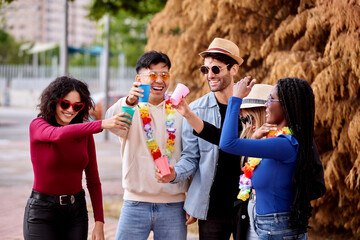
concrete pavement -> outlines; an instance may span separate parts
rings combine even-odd
[[[23,239],[22,229],[24,209],[32,187],[33,177],[29,151],[29,143],[27,139],[17,140],[5,140],[0,138],[0,226],[0,239],[9,240],[14,240]],[[111,136],[109,141],[104,141],[102,133],[95,136],[99,171],[102,183],[104,205],[105,225],[105,235],[106,239],[114,239],[119,214],[122,202],[123,190],[121,184],[121,163],[119,157],[119,144],[116,139]],[[89,206],[89,240],[94,223],[91,206]],[[199,239],[195,234],[189,234],[187,239]],[[87,202],[90,203],[89,195],[87,192]],[[148,238],[152,240],[152,233]],[[86,185],[84,181],[83,185],[86,189]]]
[[[0,141],[0,214],[0,239],[14,240],[17,239],[23,239],[22,229],[24,209],[32,188],[33,178],[32,168],[30,160],[29,149],[29,142],[24,141]],[[118,151],[119,151],[119,146],[117,142],[112,142],[96,141],[97,148],[98,162],[100,175],[102,182],[104,205],[106,209],[112,209],[107,206],[115,205],[122,200],[123,190],[121,186],[121,168]],[[112,216],[118,216],[120,208],[116,208],[113,213],[109,212],[105,215],[105,225],[106,239],[114,239],[117,223],[117,219]],[[89,210],[89,231],[90,235],[93,228],[94,223],[90,205]],[[90,203],[89,195],[87,192],[87,202]],[[84,181],[83,186],[87,186]]]

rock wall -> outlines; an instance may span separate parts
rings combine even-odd
[[[171,71],[173,80],[171,87],[177,82],[185,83],[192,90],[187,98],[188,102],[198,98],[209,91],[207,84],[199,69],[203,62],[198,53],[206,49],[214,37],[222,37],[233,41],[239,46],[241,54],[245,61],[240,68],[238,78],[250,75],[262,83],[275,84],[277,79],[285,77],[297,77],[305,79],[310,82],[315,94],[316,108],[315,137],[324,167],[327,192],[323,197],[312,203],[314,207],[312,225],[315,230],[320,229],[327,231],[343,231],[350,232],[355,236],[360,236],[360,92],[360,0],[237,0],[168,0],[164,10],[156,15],[149,24],[147,32],[148,39],[147,50],[155,49],[167,53],[172,61],[173,67]]]

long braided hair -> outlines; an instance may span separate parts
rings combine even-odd
[[[314,158],[312,149],[314,133],[314,120],[315,110],[314,95],[310,84],[304,80],[296,78],[286,78],[278,80],[277,85],[278,94],[287,124],[293,130],[293,135],[297,140],[299,144],[299,148],[296,166],[293,174],[294,196],[294,201],[290,213],[290,219],[291,227],[301,230],[305,230],[308,226],[308,219],[310,218],[312,209],[310,203],[310,182],[313,175]]]

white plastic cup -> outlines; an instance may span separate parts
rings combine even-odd
[[[170,100],[172,104],[177,105],[179,104],[182,98],[186,97],[186,96],[190,91],[187,86],[183,85],[185,84],[178,83],[174,91],[171,96]]]

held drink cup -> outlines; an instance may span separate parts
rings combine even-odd
[[[178,83],[174,91],[171,96],[170,100],[172,104],[177,105],[180,103],[181,99],[185,97],[190,91],[184,84]]]
[[[272,127],[267,135],[267,137],[275,137],[277,132],[277,129],[278,128],[274,127],[273,128]]]
[[[133,115],[135,111],[135,109],[130,107],[124,106],[122,106],[121,111],[121,112],[125,112],[129,114],[131,117],[131,118],[127,117],[129,116],[124,116],[124,117],[129,119],[131,122],[132,120]],[[130,126],[126,121],[125,123]]]
[[[147,103],[149,99],[150,87],[152,85],[147,84],[143,84],[137,87],[140,88],[144,90],[144,92],[140,94],[142,94],[145,96],[143,97],[139,97],[139,102]]]
[[[171,174],[168,161],[168,157],[166,156],[162,156],[164,157],[157,158],[155,161],[157,168],[159,169],[162,176],[167,176]]]

